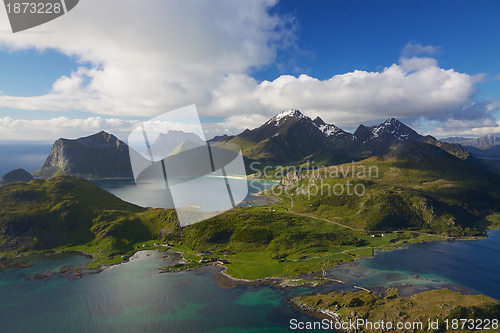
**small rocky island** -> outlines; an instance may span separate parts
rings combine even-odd
[[[0,180],[0,185],[1,185],[14,182],[28,182],[34,178],[30,173],[25,170],[21,168],[7,172]]]

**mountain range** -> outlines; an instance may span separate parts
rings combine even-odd
[[[227,142],[239,145],[247,165],[253,161],[261,161],[273,165],[299,165],[313,160],[317,165],[334,165],[386,154],[408,141],[419,141],[431,144],[441,148],[451,154],[485,168],[489,168],[486,164],[472,155],[461,143],[472,143],[482,147],[500,142],[499,138],[494,136],[479,139],[467,140],[463,138],[449,138],[450,142],[440,141],[431,136],[423,136],[393,117],[377,126],[366,126],[361,123],[354,133],[347,132],[332,124],[327,124],[319,116],[313,120],[294,108],[279,113],[259,127],[252,130],[247,129],[240,134],[231,136],[225,135],[216,137],[207,141],[213,146],[222,146]],[[102,131],[96,134],[75,140],[59,139],[54,143],[51,152],[43,166],[33,176],[45,179],[60,174],[74,175],[89,179],[102,178],[133,178],[129,155],[129,146],[111,134]],[[151,147],[157,154],[167,155],[185,150],[187,146],[197,146],[206,144],[197,134],[180,131],[170,131],[164,135],[160,133]],[[137,153],[139,160],[144,158]]]
[[[185,142],[189,142],[197,146],[206,145],[206,142],[202,140],[199,136],[193,133],[187,133],[182,131],[170,130],[165,134],[159,133],[158,137],[150,147],[155,155],[161,155],[166,156],[170,154]]]
[[[271,164],[299,164],[304,163],[308,160],[323,164],[338,164],[346,162],[362,160],[371,156],[385,155],[405,142],[418,140],[435,145],[460,158],[464,159],[473,160],[468,151],[458,144],[442,142],[431,136],[422,136],[411,128],[394,118],[390,118],[377,126],[366,126],[362,124],[351,134],[332,124],[327,124],[319,117],[312,119],[304,115],[298,110],[291,109],[278,114],[256,129],[247,130],[236,136],[219,137],[218,142],[231,142],[240,146],[245,157],[252,160],[265,161]]]
[[[474,147],[482,150],[490,148],[494,146],[500,145],[500,137],[493,135],[489,135],[478,138],[474,138],[454,137],[444,138],[440,140],[449,143],[454,143],[469,147]]]

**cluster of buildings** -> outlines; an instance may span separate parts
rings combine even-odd
[[[224,259],[220,259],[219,257],[208,258],[206,257],[202,257],[199,262],[200,263],[215,263],[224,265],[229,263],[229,260]]]

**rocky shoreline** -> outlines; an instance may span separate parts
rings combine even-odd
[[[302,303],[298,301],[298,296],[293,297],[288,297],[284,300],[294,309],[307,315],[315,317],[319,319],[327,319],[333,321],[334,323],[341,322],[341,317],[337,314],[333,312],[326,309],[318,308],[314,308]],[[343,332],[349,333],[353,333],[355,331],[349,330],[340,330]]]

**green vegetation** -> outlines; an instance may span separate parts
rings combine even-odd
[[[373,250],[387,250],[401,247],[408,243],[440,240],[450,237],[482,236],[483,228],[498,225],[498,217],[493,216],[478,222],[483,216],[500,209],[500,176],[483,171],[433,146],[421,143],[409,150],[395,150],[395,154],[318,170],[303,177],[296,178],[289,195],[281,195],[280,202],[263,207],[236,208],[204,221],[181,228],[174,210],[164,209],[146,209],[122,201],[111,194],[80,178],[61,176],[46,180],[33,180],[28,183],[13,183],[0,187],[0,250],[3,256],[13,256],[42,250],[69,251],[81,251],[92,255],[96,259],[91,266],[121,262],[138,250],[159,248],[153,244],[174,243],[173,249],[182,253],[190,263],[175,269],[195,268],[202,256],[201,251],[212,251],[211,256],[229,260],[226,272],[233,277],[252,280],[273,276],[294,278],[304,273],[319,272],[356,259],[373,255]],[[349,195],[346,190],[351,181],[351,192],[356,184],[363,186],[363,195]],[[344,185],[344,194],[335,196],[334,191]]]
[[[443,332],[447,331],[468,332],[474,332],[474,329],[461,328],[463,323],[460,319],[473,319],[476,326],[481,322],[477,319],[482,319],[481,327],[485,327],[485,320],[490,319],[489,331],[498,332],[498,319],[500,315],[500,302],[482,295],[465,295],[445,289],[424,292],[413,295],[410,299],[398,297],[400,291],[396,289],[387,289],[384,298],[364,291],[336,293],[308,296],[299,296],[292,299],[296,303],[303,304],[310,308],[330,311],[340,316],[340,321],[361,320],[372,323],[384,321],[385,323],[390,322],[395,327],[397,322],[406,323],[422,323],[421,326],[416,325],[403,331],[422,332]],[[380,329],[371,329],[363,326],[362,332],[380,332]],[[452,320],[458,320],[458,328],[452,329]],[[429,322],[438,322],[438,327],[429,327]],[[492,326],[491,321],[497,319],[497,326]],[[450,325],[446,330],[446,319]]]
[[[181,244],[184,248],[175,245],[174,249],[184,252],[186,259],[198,262],[201,256],[189,257],[202,251],[213,251],[214,255],[202,257],[221,257],[229,260],[227,273],[236,278],[253,280],[271,276],[296,277],[303,273],[319,272],[356,259],[373,255],[373,250],[391,249],[401,247],[404,243],[436,240],[440,238],[414,232],[391,233],[380,237],[373,237],[366,232],[354,230],[318,219],[289,213],[282,202],[266,207],[241,208],[229,211],[205,221],[188,226],[166,235],[164,240]]]
[[[7,257],[43,250],[68,251],[79,251],[92,255],[96,260],[91,265],[107,264],[120,262],[132,254],[138,245],[143,249],[153,248],[154,241],[177,227],[175,214],[172,214],[173,210],[149,210],[124,202],[110,193],[83,179],[70,176],[60,176],[45,180],[33,180],[28,183],[13,183],[2,186],[0,193],[0,252]]]
[[[320,169],[295,183],[293,187],[286,192],[293,197],[294,205],[293,212],[327,219],[359,230],[413,230],[437,235],[455,237],[482,235],[482,227],[474,224],[484,216],[500,209],[500,176],[476,168],[467,162],[450,155],[436,147],[426,145],[422,147],[413,147],[413,154],[370,158],[363,161]]]
[[[124,202],[86,180],[69,176],[60,176],[45,180],[33,180],[28,183],[14,183],[3,186],[0,195],[1,254],[8,257],[48,250],[59,252],[68,251],[79,251],[92,255],[95,259],[88,267],[121,262],[138,250],[164,248],[153,245],[167,242],[176,244],[171,249],[182,252],[187,261],[197,264],[201,257],[197,252],[213,250],[215,256],[230,260],[227,273],[238,278],[257,279],[269,276],[295,277],[303,273],[316,272],[372,254],[374,249],[386,249],[398,247],[409,241],[432,240],[429,236],[411,232],[392,234],[378,238],[372,237],[368,234],[314,218],[289,214],[287,203],[282,202],[266,207],[238,208],[199,223],[181,229],[174,210],[156,209],[146,209]]]
[[[482,219],[476,223],[476,226],[481,229],[485,229],[494,230],[500,229],[500,213],[493,213]]]

